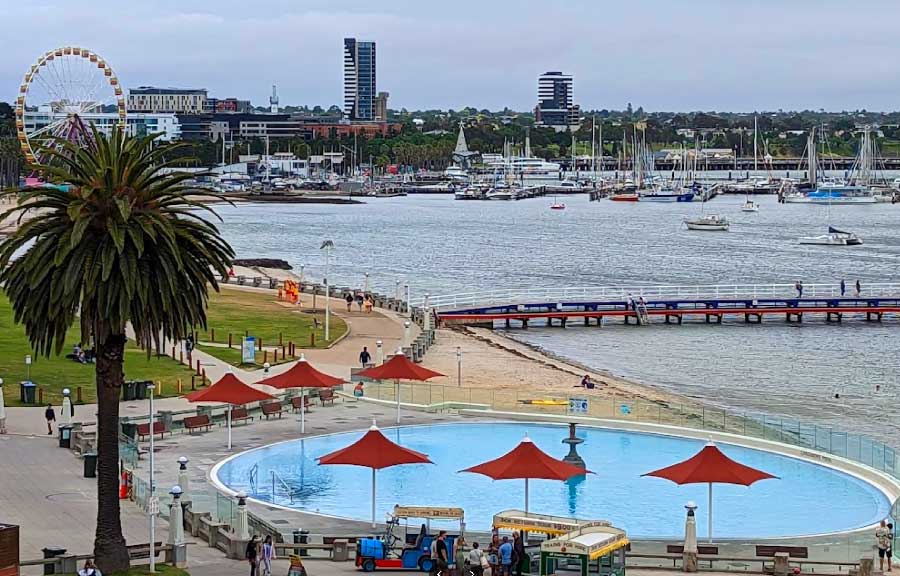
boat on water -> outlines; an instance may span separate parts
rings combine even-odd
[[[564,210],[566,207],[565,203],[554,202],[550,207],[551,210]]]
[[[741,207],[741,212],[759,212],[759,205],[754,202],[748,198],[745,202]]]
[[[506,201],[515,199],[515,194],[514,189],[502,187],[495,187],[488,190],[484,196],[485,199],[490,200],[501,200]]]
[[[569,194],[584,193],[589,191],[591,187],[575,180],[571,179],[567,179],[555,184],[551,184],[545,185],[545,189],[549,192],[561,194]]]
[[[727,231],[730,225],[726,217],[717,215],[707,215],[692,219],[685,219],[684,223],[689,230],[704,231]]]
[[[801,237],[798,244],[812,245],[843,246],[862,245],[862,240],[856,234],[829,227],[827,234],[816,236]]]
[[[788,194],[784,198],[784,203],[795,203],[841,205],[873,204],[877,201],[873,192],[869,187],[858,185],[849,185],[842,183],[820,185],[815,189],[805,193]]]
[[[629,192],[624,193],[615,193],[609,196],[609,199],[613,201],[624,202],[637,202],[641,199],[639,193]]]
[[[644,191],[639,194],[640,201],[659,202],[692,202],[696,195],[694,191],[681,189],[666,188]]]

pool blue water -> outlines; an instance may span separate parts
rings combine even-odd
[[[633,537],[683,537],[684,504],[691,499],[698,504],[698,536],[707,534],[707,485],[676,485],[664,480],[640,475],[690,457],[704,446],[702,441],[649,434],[579,427],[577,435],[585,440],[578,449],[593,474],[567,482],[536,480],[530,482],[530,511],[588,519],[606,519],[626,529]],[[569,435],[567,427],[542,424],[504,423],[468,423],[384,429],[391,440],[428,455],[435,464],[400,466],[379,471],[376,507],[379,522],[395,504],[464,507],[468,529],[487,530],[495,512],[524,506],[524,481],[494,481],[482,476],[457,471],[502,455],[527,435],[545,452],[561,459],[569,449],[560,442]],[[874,486],[845,473],[789,457],[731,445],[719,445],[729,457],[780,477],[747,487],[714,485],[714,535],[723,538],[796,536],[848,530],[867,526],[887,516],[891,504]],[[217,478],[233,490],[243,490],[260,500],[271,501],[271,470],[275,470],[295,491],[293,504],[282,487],[278,487],[275,504],[331,515],[368,521],[371,515],[371,471],[351,466],[319,466],[316,458],[356,441],[362,431],[280,443],[241,454],[222,465]],[[254,492],[250,480],[250,470],[257,464],[259,481]]]

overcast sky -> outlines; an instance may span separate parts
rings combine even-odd
[[[146,85],[208,88],[211,96],[249,98],[257,105],[265,104],[273,81],[277,83],[282,104],[342,104],[342,40],[346,35],[377,42],[378,90],[389,91],[391,108],[477,108],[529,110],[535,105],[537,76],[548,69],[574,74],[576,101],[585,109],[623,108],[630,102],[647,110],[706,110],[843,109],[900,110],[900,3],[896,0],[449,0],[0,0],[0,100],[13,100],[24,72],[42,52],[61,45],[79,45],[98,52],[111,64],[126,88]]]

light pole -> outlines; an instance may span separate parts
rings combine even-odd
[[[6,415],[4,399],[3,390],[3,380],[4,379],[0,378],[0,434],[6,434]]]
[[[406,304],[406,315],[410,315],[411,311],[410,296],[410,288],[409,283],[405,284]]]
[[[409,346],[410,334],[410,330],[411,324],[408,320],[404,322],[404,338],[401,347],[401,352],[404,347]]]
[[[330,296],[329,279],[328,279],[330,268],[330,254],[334,246],[333,242],[330,240],[325,240],[319,248],[325,250],[326,258],[326,265],[324,282],[325,288],[325,295],[326,299],[325,304],[325,340],[330,342]]]
[[[154,549],[155,537],[155,519],[158,512],[158,502],[155,495],[154,460],[154,441],[155,431],[154,394],[155,388],[152,382],[147,383],[147,391],[149,394],[149,437],[149,497],[148,504],[150,541],[149,542],[149,570],[151,573],[155,572],[155,553]]]
[[[365,273],[364,290],[364,294],[368,294],[369,290],[369,273],[367,272]]]
[[[383,348],[383,344],[382,340],[376,340],[376,351],[377,365],[382,365],[383,363],[384,353]]]
[[[457,368],[457,375],[458,387],[461,387],[461,364],[462,356],[461,349],[458,345],[456,348]]]
[[[25,357],[26,373],[26,381],[30,381],[30,366],[32,362],[32,358],[31,355],[26,355]]]

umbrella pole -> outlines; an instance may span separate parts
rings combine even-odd
[[[305,434],[305,388],[301,388],[301,434]]]
[[[376,472],[375,468],[372,468],[372,497],[371,508],[372,528],[376,528]]]
[[[396,423],[400,425],[400,384],[399,379],[395,379],[396,391]]]
[[[529,479],[525,477],[525,512],[526,516],[528,515],[529,507]]]
[[[712,543],[713,518],[712,501],[712,484],[711,481],[708,485],[708,542]]]
[[[226,413],[227,425],[227,448],[231,451],[232,445],[231,414],[233,407],[230,403],[228,409]]]

